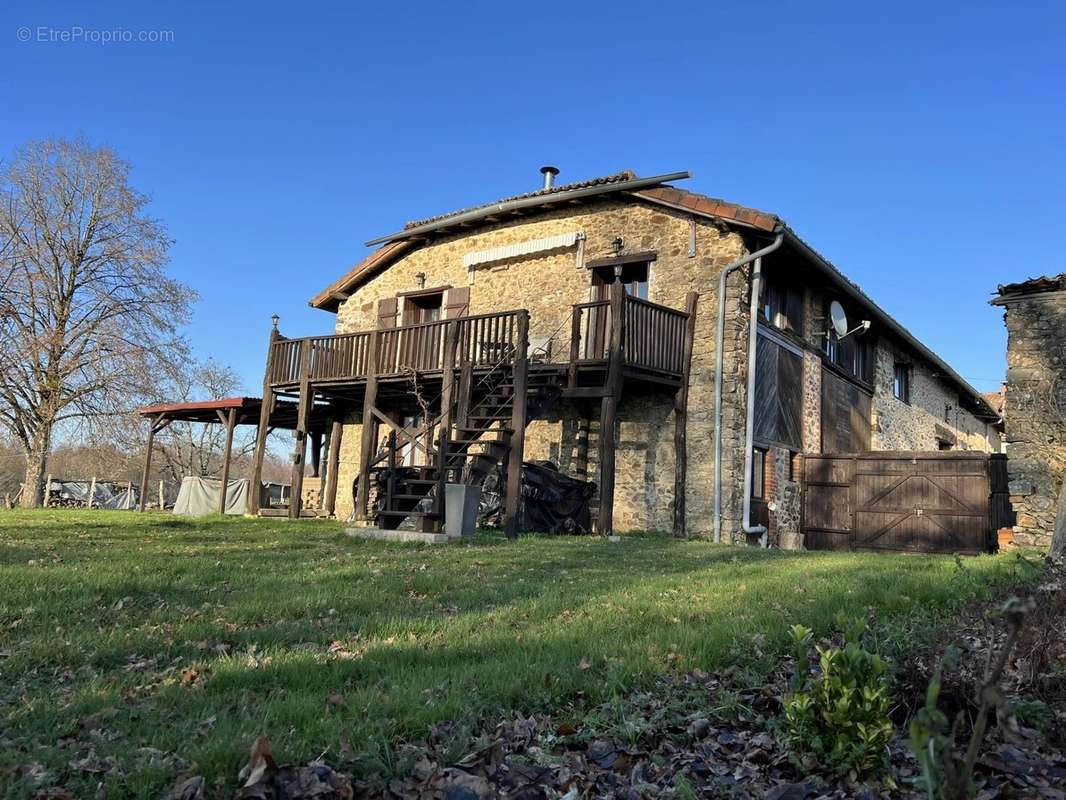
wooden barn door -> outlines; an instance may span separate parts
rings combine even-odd
[[[810,550],[846,550],[852,547],[852,486],[855,457],[848,456],[808,454],[804,456],[802,475],[802,528],[804,535],[804,546]]]
[[[928,552],[983,552],[988,548],[990,525],[988,455],[979,453],[870,453],[856,456],[854,473],[854,516],[851,546],[858,548]]]

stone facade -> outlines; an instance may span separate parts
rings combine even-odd
[[[687,526],[691,535],[709,536],[713,523],[713,391],[718,280],[721,268],[748,252],[741,236],[683,212],[646,204],[610,200],[568,209],[549,211],[532,218],[486,225],[469,233],[442,238],[409,254],[365,282],[337,310],[337,333],[375,328],[377,300],[418,288],[418,273],[425,273],[425,287],[470,286],[470,315],[526,308],[530,312],[530,340],[552,339],[553,360],[565,360],[569,344],[572,305],[590,299],[590,271],[579,263],[576,246],[536,253],[467,269],[463,264],[464,254],[571,232],[584,233],[583,260],[614,255],[614,239],[624,237],[624,252],[656,251],[649,275],[649,301],[681,309],[688,291],[700,293],[689,390]],[[672,392],[653,392],[627,384],[618,411],[618,440],[614,518],[618,530],[670,529],[674,487]],[[724,526],[738,524],[743,445],[747,283],[743,269],[730,279],[727,317],[723,484]],[[590,420],[588,479],[598,480],[599,405],[570,402],[554,408],[552,417],[532,423],[526,431],[526,458],[552,460],[567,474],[576,475],[576,433],[581,418]],[[359,424],[351,418],[342,439],[337,512],[342,518],[352,511],[351,485],[358,472]],[[696,227],[695,254],[690,256],[691,225]]]
[[[1005,297],[995,301],[1005,306],[1005,320],[1008,334],[1006,398],[1004,404],[1011,500],[1017,516],[1014,538],[1016,544],[1046,548],[1050,546],[1059,494],[1066,470],[1066,383],[1063,378],[1066,367],[1066,292],[1057,291],[1018,297]]]
[[[882,338],[875,348],[872,413],[871,447],[875,450],[938,450],[941,442],[955,450],[975,450],[985,452],[1000,452],[1001,436],[994,424],[979,419],[961,406],[958,390],[935,376],[932,367]],[[897,362],[908,364],[910,369],[910,389],[909,404],[893,396],[894,368]]]
[[[713,529],[714,378],[719,276],[724,266],[747,254],[752,246],[736,230],[700,216],[644,202],[602,199],[583,205],[544,210],[534,216],[483,224],[463,233],[444,236],[410,252],[379,273],[366,279],[337,310],[336,332],[368,331],[377,325],[377,301],[421,288],[420,273],[426,287],[469,287],[469,314],[529,309],[531,341],[552,341],[552,361],[565,361],[568,355],[572,305],[590,299],[589,260],[616,255],[616,238],[623,238],[623,252],[656,251],[649,273],[649,301],[681,309],[688,291],[699,293],[689,392],[687,526],[690,536],[710,536]],[[669,530],[674,495],[673,392],[627,383],[618,410],[614,521],[618,530]],[[999,449],[996,432],[964,411],[943,423],[944,403],[958,407],[958,398],[925,364],[915,363],[910,406],[892,398],[892,365],[898,355],[886,339],[877,346],[873,394],[873,449],[936,449],[936,432],[943,426],[953,430],[959,446],[987,450]],[[733,274],[727,287],[724,353],[722,435],[723,541],[743,542],[742,517],[750,276],[746,267]],[[566,474],[598,482],[599,401],[567,401],[551,409],[547,418],[533,422],[526,431],[526,459],[550,459]],[[822,358],[816,320],[821,298],[808,288],[804,295],[804,329],[795,336],[803,351],[802,445],[804,452],[821,452]],[[770,497],[770,541],[782,547],[802,547],[800,528],[800,477],[788,449],[774,448]],[[353,511],[352,485],[359,470],[361,415],[353,414],[345,422],[340,454],[337,513],[343,519]],[[465,254],[576,232],[583,236],[578,244],[466,268]],[[579,431],[588,429],[587,460],[578,456]]]

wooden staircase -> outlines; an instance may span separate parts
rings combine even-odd
[[[443,524],[444,506],[442,494],[446,483],[481,484],[485,477],[500,466],[507,467],[512,442],[516,394],[516,381],[511,364],[498,368],[471,387],[468,401],[456,400],[447,415],[444,408],[438,420],[449,418],[454,421],[445,428],[438,425],[431,426],[422,434],[426,438],[438,430],[436,448],[423,438],[423,447],[433,458],[434,464],[409,467],[398,466],[399,448],[394,434],[388,438],[389,455],[386,466],[375,468],[381,493],[373,515],[377,526],[386,529],[397,529],[406,519],[415,519],[418,530],[427,531],[439,530]],[[556,370],[532,371],[527,376],[525,425],[544,414],[562,395],[565,376]]]

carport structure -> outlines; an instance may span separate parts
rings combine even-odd
[[[226,493],[230,472],[234,431],[238,425],[254,425],[258,428],[247,514],[260,514],[260,494],[266,437],[275,429],[298,430],[299,407],[296,402],[276,399],[265,416],[262,398],[240,396],[203,401],[168,403],[141,408],[139,412],[149,423],[145,460],[142,476],[139,510],[144,512],[155,436],[175,421],[223,425],[226,431],[221,479],[223,490],[220,494],[220,513],[224,513]],[[311,409],[308,432],[311,443],[312,476],[319,476],[324,439],[328,439],[326,489],[324,493],[323,511],[330,516],[334,513],[337,487],[337,472],[342,426],[328,408]]]

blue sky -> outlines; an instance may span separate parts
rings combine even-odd
[[[368,253],[363,242],[417,218],[535,188],[544,162],[562,167],[561,182],[631,168],[643,175],[690,169],[684,187],[777,213],[981,390],[995,389],[1005,369],[1002,314],[986,304],[997,283],[1066,269],[1061,248],[1066,172],[1065,3],[892,3],[540,3],[378,4],[366,10],[353,3],[280,4],[19,2],[0,8],[0,155],[31,138],[80,135],[111,146],[134,166],[134,180],[175,238],[171,271],[202,294],[189,335],[199,355],[237,367],[250,393],[259,393],[270,314],[278,312],[287,335],[329,332],[334,317],[307,307],[307,299]],[[55,41],[78,27],[86,31],[173,31],[171,43]]]

